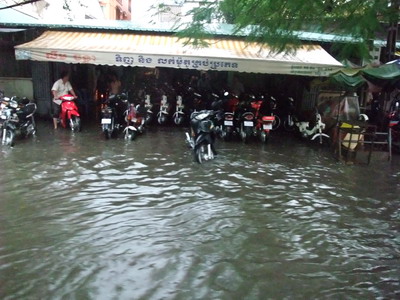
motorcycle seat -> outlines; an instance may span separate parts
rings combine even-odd
[[[29,103],[27,104],[19,110],[18,115],[21,117],[28,118],[32,116],[35,112],[37,108],[35,103]]]

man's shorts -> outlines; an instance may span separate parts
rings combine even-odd
[[[56,104],[53,100],[52,103],[52,108],[53,118],[59,118],[60,113],[61,109],[61,105]]]

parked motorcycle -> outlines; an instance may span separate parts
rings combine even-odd
[[[0,97],[1,95],[0,101],[0,136],[2,133],[2,125],[3,123],[6,118],[5,114],[4,116],[3,115],[9,104],[10,98],[2,96],[1,94],[2,92],[0,89]]]
[[[319,113],[317,109],[315,109],[315,116],[314,114],[315,120],[313,126],[314,127],[310,127],[310,122],[306,121],[295,121],[295,125],[296,125],[302,137],[307,138],[311,138],[309,139],[313,141],[317,138],[319,139],[319,143],[322,144],[324,140],[324,138],[330,139],[329,135],[323,133],[323,129],[324,130],[326,125],[322,121],[321,115]]]
[[[125,139],[132,140],[134,140],[137,135],[143,133],[145,123],[145,119],[141,116],[138,113],[136,109],[134,104],[130,104],[128,109],[126,111],[126,115],[125,119],[127,124],[124,130],[125,135]]]
[[[274,120],[272,126],[272,130],[276,130],[280,127],[281,123],[281,121],[280,117],[276,114],[277,106],[277,101],[272,95],[270,98],[270,106],[272,111],[271,112],[271,116],[274,116]]]
[[[211,110],[203,110],[192,114],[190,122],[191,128],[191,133],[186,133],[186,140],[187,142],[193,150],[196,161],[201,164],[205,161],[211,160],[215,158],[216,152],[214,147],[215,137],[213,119],[215,115],[215,112]]]
[[[222,133],[222,129],[224,125],[224,116],[223,105],[223,101],[217,93],[211,93],[210,98],[211,96],[211,109],[215,112],[215,116],[213,120],[215,128],[215,131],[216,135],[221,137]]]
[[[240,124],[238,130],[239,128],[239,134],[243,142],[246,143],[250,140],[251,137],[255,135],[255,116],[253,112],[249,111],[245,108],[240,116],[239,120]]]
[[[239,103],[239,100],[237,96],[229,94],[230,93],[226,92],[224,94],[224,103],[223,107],[224,113],[223,122],[221,130],[221,137],[226,141],[227,141],[231,140],[233,136],[236,132],[236,119],[235,114],[237,107]]]
[[[184,121],[185,117],[183,101],[182,100],[182,96],[177,96],[176,107],[176,111],[173,115],[173,119],[175,124],[177,125],[181,125]]]
[[[10,99],[6,105],[2,107],[0,118],[3,121],[1,125],[2,127],[2,144],[5,145],[14,146],[14,141],[16,136],[20,136],[25,138],[29,136],[34,136],[36,132],[36,126],[34,118],[34,114],[37,108],[35,103],[30,102],[27,98],[22,99],[22,103],[18,103],[17,99],[14,97]]]
[[[289,132],[293,132],[296,127],[294,120],[294,99],[291,97],[289,97],[288,100],[287,114],[284,120],[283,125],[285,130]]]
[[[205,110],[207,106],[207,102],[204,96],[193,89],[190,86],[185,96],[186,109],[188,111],[188,115],[190,115],[194,112],[199,112],[197,111]]]
[[[157,115],[157,118],[158,124],[162,125],[166,123],[168,119],[169,113],[169,105],[168,100],[166,95],[163,95],[162,98],[160,105],[160,109]]]
[[[152,110],[153,106],[153,105],[151,102],[150,95],[146,94],[145,97],[144,106],[145,104],[146,113],[145,120],[145,124],[148,125],[152,123],[154,116],[154,114]]]
[[[125,116],[124,114],[127,108],[127,102],[128,104],[127,98],[125,94],[120,94],[118,95],[113,95],[106,99],[103,105],[102,110],[101,121],[102,131],[106,139],[110,139],[112,137],[116,137],[120,131],[126,126],[125,120]]]
[[[256,134],[259,138],[262,143],[264,143],[268,142],[270,135],[270,131],[272,130],[274,121],[275,120],[275,116],[271,115],[266,115],[268,110],[263,107],[267,105],[268,105],[265,101],[263,97],[260,97],[261,100],[253,101],[251,105],[255,113],[254,114],[256,122],[255,128]]]
[[[78,111],[78,108],[75,102],[75,97],[71,95],[67,94],[60,97],[59,96],[59,100],[61,100],[61,109],[59,117],[60,121],[62,127],[66,128],[69,127],[72,131],[76,131],[77,132],[81,131],[81,122],[80,115]]]

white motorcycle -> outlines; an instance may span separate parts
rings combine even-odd
[[[150,124],[153,120],[153,116],[154,116],[152,109],[153,108],[153,104],[151,102],[150,95],[146,94],[148,95],[145,95],[145,107],[146,111],[145,122],[146,125]]]
[[[177,125],[181,125],[183,122],[185,117],[185,113],[183,112],[184,106],[182,102],[182,96],[177,96],[176,107],[176,111],[173,116],[174,123]]]
[[[160,110],[157,115],[158,119],[157,120],[160,125],[162,125],[166,123],[168,118],[169,112],[168,114],[169,108],[169,104],[166,95],[163,95],[162,98],[160,105]]]
[[[302,121],[295,121],[295,125],[297,126],[300,133],[302,137],[306,138],[310,138],[312,141],[318,138],[319,139],[319,143],[322,144],[324,139],[325,138],[330,139],[329,135],[323,133],[324,128],[325,130],[326,125],[322,121],[321,115],[319,114],[317,110],[315,112],[315,122],[314,127],[310,128],[310,122]]]

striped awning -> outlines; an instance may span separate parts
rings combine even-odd
[[[15,47],[16,58],[22,60],[50,61],[57,62],[125,66],[182,68],[188,69],[247,72],[277,74],[288,74],[310,76],[327,76],[344,66],[326,52],[323,48],[317,45],[305,45],[292,54],[272,53],[268,47],[237,40],[218,39],[212,40],[207,40],[208,46],[199,48],[184,44],[184,41],[172,36],[123,33],[46,31],[38,38],[30,42]]]

